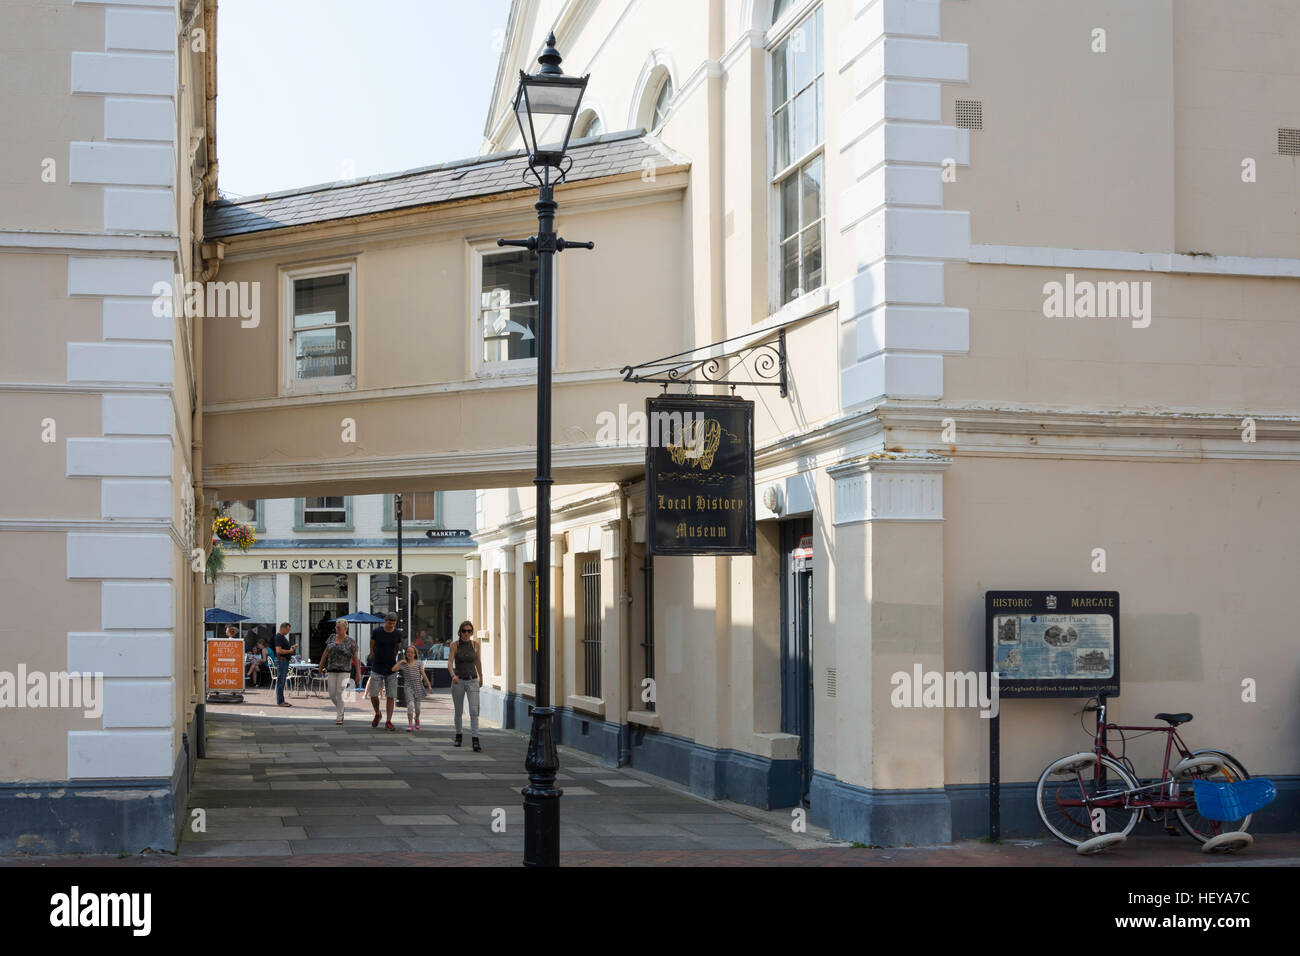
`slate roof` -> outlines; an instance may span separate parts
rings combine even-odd
[[[233,200],[223,199],[206,207],[204,237],[210,240],[377,213],[537,188],[522,179],[527,165],[523,149],[361,179],[306,187]],[[566,181],[571,182],[643,171],[647,159],[658,169],[689,164],[686,159],[639,129],[572,141],[568,151],[574,162]]]

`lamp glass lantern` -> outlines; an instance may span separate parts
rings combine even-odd
[[[520,81],[514,104],[514,111],[532,166],[559,166],[566,151],[589,77],[572,77],[561,74],[556,66],[556,73],[520,74]]]

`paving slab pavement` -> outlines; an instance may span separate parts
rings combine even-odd
[[[518,790],[525,785],[526,734],[482,726],[483,753],[452,746],[451,697],[441,690],[425,701],[422,732],[406,733],[404,709],[397,712],[399,731],[372,728],[368,701],[351,701],[344,726],[335,726],[330,701],[310,698],[289,709],[257,700],[209,708],[207,756],[200,761],[189,800],[190,821],[200,809],[206,817],[203,833],[187,827],[178,853],[117,856],[5,857],[0,866],[262,866],[275,865],[518,866],[522,858],[523,813]],[[1300,835],[1258,834],[1255,845],[1241,854],[1206,856],[1190,840],[1141,836],[1106,854],[1084,858],[1054,840],[975,841],[937,847],[865,848],[832,841],[823,829],[792,832],[790,810],[763,811],[726,801],[707,801],[632,768],[609,769],[580,753],[561,747],[562,861],[565,866],[677,866],[1202,867],[1300,866]]]
[[[451,696],[442,690],[425,699],[420,732],[407,732],[404,708],[395,712],[395,731],[372,727],[370,702],[358,698],[348,704],[344,726],[333,724],[333,705],[323,698],[291,698],[294,708],[275,708],[268,691],[249,692],[243,705],[213,705],[207,710],[207,756],[199,762],[189,801],[191,821],[198,809],[208,814],[204,833],[187,828],[177,855],[178,860],[249,856],[268,858],[333,856],[341,862],[390,854],[507,853],[516,864],[522,852],[523,820],[520,791],[525,784],[526,735],[484,724],[479,730],[484,751],[473,753],[467,732],[461,749],[453,747]],[[743,815],[620,769],[608,768],[566,748],[561,755],[562,851],[693,850],[699,851],[813,849],[833,845],[824,831],[792,833],[788,817],[769,820]]]

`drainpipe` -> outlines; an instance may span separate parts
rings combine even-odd
[[[723,74],[719,65],[725,51],[726,19],[726,4],[721,0],[711,0],[709,11],[709,59],[706,77],[709,153],[710,223],[710,257],[709,274],[712,341],[717,342],[727,338],[726,306],[725,209],[726,185],[725,181],[726,141],[724,125],[725,102]],[[714,394],[724,394],[720,386]]]
[[[204,0],[203,25],[205,40],[204,65],[204,106],[207,167],[196,192],[192,218],[193,246],[198,255],[192,259],[195,282],[205,283],[216,277],[224,249],[220,244],[204,245],[203,220],[205,202],[217,199],[216,116],[216,32],[217,0]],[[204,500],[203,465],[203,309],[192,320],[191,331],[195,381],[192,408],[191,470],[194,487],[196,544],[205,552],[211,539],[211,526]],[[195,573],[194,633],[198,638],[193,658],[192,693],[190,698],[198,717],[196,732],[196,752],[199,759],[206,756],[204,651],[203,592],[206,582],[206,568]]]
[[[642,652],[645,677],[655,682],[653,654],[654,654],[654,635],[655,631],[654,608],[655,591],[654,582],[654,561],[647,542],[642,566],[644,587],[643,612],[643,641],[647,646],[642,648]],[[657,707],[657,684],[651,684],[656,688],[647,704],[646,710],[655,711]]]
[[[619,714],[619,748],[617,765],[621,767],[631,764],[631,734],[626,712],[632,710],[636,699],[630,657],[631,647],[632,595],[630,587],[630,570],[629,481],[619,482],[619,520],[618,524],[620,565],[620,623],[622,675],[624,684],[624,713]]]
[[[217,88],[216,55],[218,0],[206,0],[203,17],[206,43],[204,60],[205,86],[205,134],[207,142],[207,172],[203,178],[205,202],[214,202],[218,199],[217,188],[218,163],[216,149],[216,108]]]

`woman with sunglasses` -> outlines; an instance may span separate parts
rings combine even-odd
[[[478,735],[479,705],[479,693],[482,680],[481,662],[478,644],[473,638],[474,628],[472,622],[465,620],[459,627],[457,640],[453,641],[449,650],[449,665],[452,675],[452,692],[454,707],[455,734],[454,747],[462,746],[462,713],[465,697],[469,697],[471,737],[473,750],[477,752],[482,750]]]

